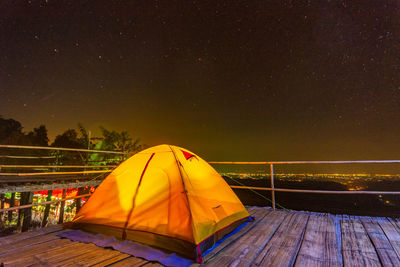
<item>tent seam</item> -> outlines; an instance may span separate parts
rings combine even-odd
[[[184,189],[185,196],[187,201],[188,207],[189,212],[191,221],[192,229],[193,238],[194,244],[196,244],[195,235],[194,237],[194,232],[193,232],[195,228],[194,226],[194,222],[192,213],[188,196],[187,197],[187,192],[188,192],[186,188],[185,183],[183,179],[182,172],[180,167],[180,163],[178,160],[176,155],[174,151],[170,145],[168,145],[172,152],[174,156],[179,172],[181,179],[182,184]]]
[[[124,241],[126,238],[126,229],[132,214],[135,207],[135,203],[136,197],[139,191],[139,188],[141,184],[142,180],[150,162],[154,156],[155,154],[156,153],[152,153],[144,168],[139,181],[138,184],[135,194],[133,197],[132,202],[132,207],[127,217],[126,222],[123,229],[122,238]]]

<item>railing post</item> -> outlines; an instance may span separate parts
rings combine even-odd
[[[271,176],[271,188],[272,188],[271,192],[272,200],[272,207],[275,212],[275,197],[274,182],[274,177],[273,164],[270,164]]]
[[[51,206],[49,205],[51,204],[47,204],[44,211],[44,214],[42,222],[42,227],[45,227],[47,224],[47,222]],[[51,201],[52,195],[52,190],[48,190],[47,193],[47,197],[46,201]]]
[[[9,208],[10,206],[10,208],[15,206],[15,195],[16,193],[15,192],[11,194],[10,203]],[[13,211],[8,211],[8,221],[9,225],[11,224],[13,215]]]
[[[23,211],[23,218],[22,227],[21,231],[24,232],[28,231],[30,227],[31,223],[32,211],[32,207],[28,207],[30,208],[25,208]],[[24,192],[24,204],[22,205],[27,205],[32,204],[34,192]],[[22,201],[22,196],[21,199]]]
[[[62,201],[60,207],[59,219],[58,224],[62,224],[63,223],[64,215],[65,205],[65,201]],[[67,190],[66,187],[64,190],[63,188],[62,199],[65,199]]]
[[[81,208],[81,198],[76,198],[75,201],[76,210],[76,214],[78,213]],[[78,196],[82,194],[83,194],[84,190],[84,188],[83,187],[79,187],[78,190],[77,194]]]

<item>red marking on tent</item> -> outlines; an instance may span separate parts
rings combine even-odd
[[[196,259],[198,263],[203,263],[203,261],[202,254],[200,250],[199,245],[196,246],[197,254],[197,259]]]
[[[152,153],[151,157],[149,159],[146,164],[144,169],[142,173],[139,181],[137,189],[141,184],[141,182],[146,171],[150,162],[154,156],[155,154],[156,153]]]
[[[185,151],[181,150],[181,151],[186,159],[187,160],[193,157],[197,159],[198,161],[198,159],[195,155]]]

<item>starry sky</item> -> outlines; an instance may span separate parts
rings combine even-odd
[[[209,160],[325,160],[400,159],[400,1],[288,1],[282,0],[254,1],[55,1],[18,1],[5,0],[0,2],[0,116],[20,120],[26,131],[45,123],[51,139],[80,122],[96,135],[100,125],[113,130],[126,130],[149,145],[167,143],[182,146]]]

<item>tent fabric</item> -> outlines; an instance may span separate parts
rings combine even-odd
[[[78,213],[72,223],[74,227],[97,233],[112,235],[118,238],[136,241],[176,252],[191,258],[196,258],[201,262],[201,254],[218,240],[242,223],[249,217],[248,212],[224,179],[205,161],[190,151],[179,147],[168,145],[159,145],[145,150],[136,154],[119,165],[99,186],[89,200]]]

